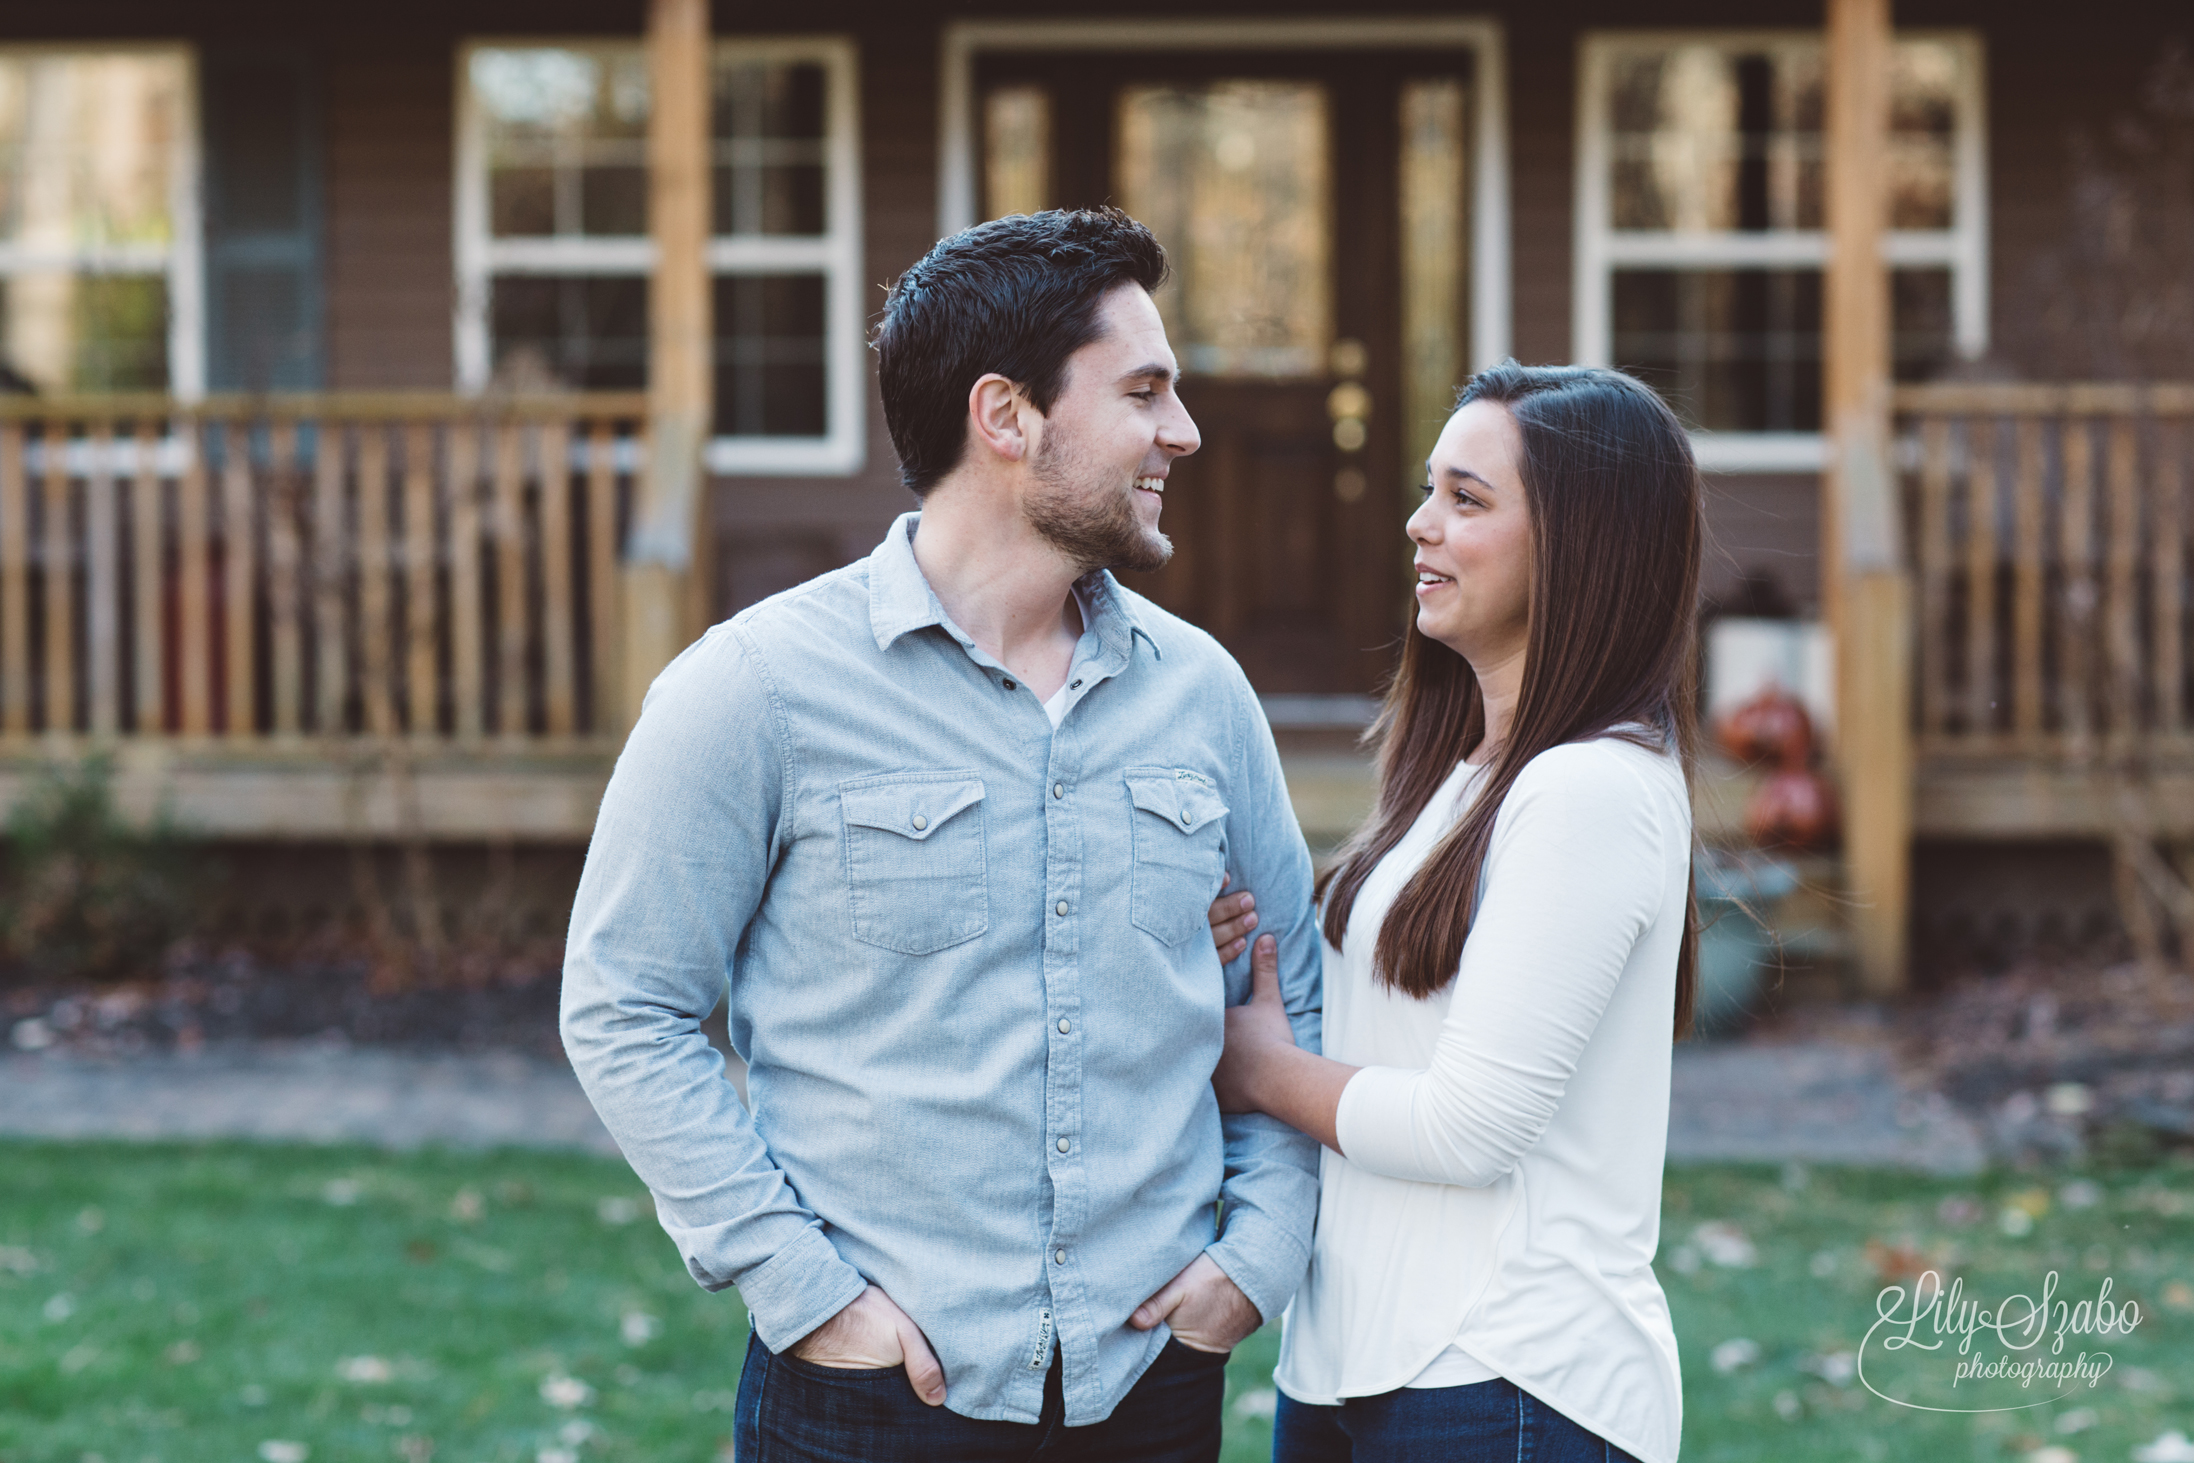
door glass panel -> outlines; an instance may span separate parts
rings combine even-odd
[[[1402,471],[1414,481],[1450,410],[1464,371],[1464,284],[1467,274],[1466,84],[1455,78],[1407,82],[1400,97],[1400,202],[1402,245],[1402,320],[1405,366],[1405,432]]]
[[[1040,86],[1012,86],[993,89],[985,98],[985,217],[994,218],[1039,212],[1050,206],[1050,94]]]
[[[1198,86],[1132,86],[1121,91],[1117,119],[1117,195],[1128,212],[1149,225],[1168,251],[1174,272],[1157,300],[1185,374],[1242,378],[1285,378],[1321,375],[1332,336],[1331,221],[1328,104],[1325,87],[1314,83],[1237,80]]]

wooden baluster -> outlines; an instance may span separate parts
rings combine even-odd
[[[2154,592],[2153,674],[2155,679],[2157,728],[2161,736],[2183,735],[2187,725],[2185,698],[2186,665],[2184,632],[2187,513],[2187,489],[2194,484],[2194,463],[2188,462],[2189,424],[2183,417],[2160,430],[2154,478],[2156,493],[2151,546]]]
[[[30,731],[31,680],[30,676],[29,497],[25,474],[24,431],[19,421],[0,422],[0,733],[20,737]]]
[[[2068,416],[2063,421],[2064,487],[2059,549],[2063,603],[2058,622],[2058,658],[2060,710],[2064,731],[2076,754],[2086,754],[2085,742],[2093,726],[2089,672],[2091,643],[2097,618],[2097,594],[2092,560],[2093,512],[2093,426],[2087,418]]]
[[[615,440],[610,422],[596,420],[589,431],[587,471],[587,587],[592,648],[589,684],[589,729],[596,735],[610,734],[617,728],[619,696],[616,674],[619,627],[618,607],[621,585],[618,568],[620,546],[617,541],[618,493],[614,459]]]
[[[2045,472],[2043,423],[2031,415],[2019,418],[2016,428],[2015,544],[2012,627],[2013,645],[2013,723],[2016,741],[2029,756],[2037,750],[2043,735],[2043,633],[2045,601],[2044,486]]]
[[[256,733],[254,631],[257,567],[255,535],[255,484],[251,456],[251,420],[239,417],[224,427],[223,506],[225,733],[230,738],[249,738]]]
[[[544,619],[543,627],[547,732],[554,736],[569,736],[576,723],[571,544],[571,436],[568,423],[560,419],[548,421],[539,428],[541,557]]]
[[[480,424],[473,420],[456,420],[450,426],[449,453],[452,686],[457,737],[476,742],[484,731],[484,696],[479,485]]]
[[[1922,725],[1926,732],[1938,736],[1948,732],[1948,613],[1951,579],[1950,486],[1950,422],[1942,416],[1928,416],[1922,426],[1923,461],[1920,482],[1920,582],[1923,610],[1920,636]]]
[[[44,451],[43,500],[45,549],[44,558],[44,596],[46,616],[46,731],[50,733],[75,731],[76,680],[74,646],[74,554],[67,455],[72,440],[66,427],[49,420],[42,442]]]
[[[527,730],[528,694],[525,659],[527,640],[527,606],[523,494],[524,444],[520,422],[508,418],[497,427],[494,478],[494,526],[497,584],[496,731],[503,736],[522,736]]]
[[[436,502],[432,428],[424,423],[412,423],[405,428],[405,450],[406,672],[409,733],[416,737],[433,737],[439,732],[436,636]]]
[[[270,425],[267,504],[268,586],[272,662],[273,728],[277,736],[294,737],[302,730],[303,677],[299,593],[300,546],[298,536],[298,428],[294,421],[283,419]]]
[[[161,483],[157,459],[160,443],[154,420],[140,418],[135,433],[136,470],[132,495],[133,728],[140,737],[166,730],[163,674],[165,654],[164,624],[165,552]]]
[[[204,736],[212,733],[213,681],[212,671],[210,550],[208,530],[209,494],[207,458],[210,437],[201,422],[187,418],[178,423],[186,454],[178,487],[178,530],[180,647],[179,660],[181,732],[190,736]]]
[[[2112,422],[2109,440],[2108,480],[2110,489],[2107,564],[2108,584],[2109,712],[2112,743],[2128,752],[2142,731],[2142,685],[2137,574],[2141,554],[2140,459],[2137,424],[2132,415],[2120,414]]]
[[[381,421],[360,423],[358,482],[358,542],[361,666],[366,731],[383,739],[395,731],[390,597],[388,427]]]
[[[119,732],[121,703],[119,518],[118,489],[113,468],[115,438],[111,420],[95,423],[86,436],[90,462],[86,476],[86,666],[89,678],[90,729],[95,736],[109,739]]]
[[[1970,472],[1968,477],[1965,556],[1967,576],[1966,671],[1966,717],[1968,738],[1985,744],[1994,733],[1996,600],[1998,544],[1997,420],[1991,416],[1978,418],[1969,425]]]
[[[340,420],[319,420],[315,440],[312,567],[316,724],[320,736],[338,736],[347,732],[349,677],[347,590],[351,552],[351,536],[345,511],[346,427]]]

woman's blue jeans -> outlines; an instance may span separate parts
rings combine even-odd
[[[1638,1463],[1632,1455],[1608,1443],[1508,1381],[1498,1378],[1481,1383],[1444,1388],[1402,1389],[1325,1406],[1300,1403],[1282,1394],[1278,1398],[1274,1437],[1273,1463],[1506,1463]]]

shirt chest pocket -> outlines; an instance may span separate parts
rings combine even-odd
[[[1219,891],[1225,864],[1225,820],[1228,810],[1211,785],[1195,773],[1169,768],[1131,768],[1124,773],[1131,805],[1132,851],[1130,914],[1134,925],[1170,946],[1208,929],[1208,906]]]
[[[904,954],[927,955],[973,939],[987,930],[987,870],[983,815],[984,783],[969,772],[946,772],[865,779],[839,785],[853,936],[864,943]]]

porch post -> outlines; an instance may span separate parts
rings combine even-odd
[[[629,727],[653,678],[697,632],[694,598],[696,529],[704,506],[702,453],[709,436],[713,392],[711,302],[706,254],[710,223],[709,133],[710,55],[709,0],[649,0],[647,42],[651,102],[648,138],[649,224],[656,255],[649,288],[648,445],[625,561],[624,711]]]
[[[1846,875],[1854,902],[1852,928],[1860,983],[1870,993],[1890,993],[1904,986],[1909,922],[1914,763],[1910,700],[1911,594],[1902,552],[1897,485],[1890,457],[1891,344],[1889,278],[1883,254],[1887,201],[1891,52],[1890,0],[1827,0],[1826,97],[1826,177],[1830,254],[1824,285],[1824,426],[1831,439],[1822,506],[1823,592],[1837,657],[1837,749],[1844,809]]]

